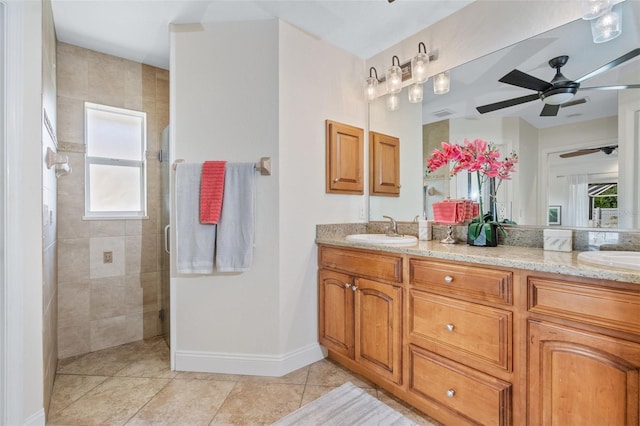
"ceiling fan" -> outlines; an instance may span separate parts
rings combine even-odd
[[[612,146],[608,146],[596,148],[584,149],[577,150],[572,152],[566,153],[559,155],[560,158],[567,158],[585,155],[595,153],[601,151],[608,155],[610,155],[614,150],[618,148],[618,145],[614,145]]]
[[[480,106],[476,108],[482,114],[517,105],[540,99],[545,104],[539,116],[556,116],[560,108],[568,106],[572,99],[579,90],[605,90],[640,89],[640,84],[591,87],[580,88],[581,83],[628,61],[640,55],[640,48],[637,48],[575,80],[570,80],[561,73],[561,68],[567,63],[569,56],[558,56],[548,61],[550,67],[556,69],[556,76],[549,82],[539,79],[531,75],[515,69],[504,76],[498,81],[536,91],[537,93]]]

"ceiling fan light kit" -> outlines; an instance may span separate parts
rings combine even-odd
[[[561,68],[569,61],[569,56],[565,55],[556,57],[549,60],[549,66],[556,69],[556,74],[550,83],[531,75],[515,69],[499,79],[500,82],[536,91],[536,94],[527,95],[477,107],[477,111],[483,114],[537,100],[541,100],[545,104],[539,116],[556,116],[561,107],[577,105],[585,102],[571,101],[579,90],[617,90],[633,88],[640,88],[640,84],[617,85],[593,87],[581,87],[581,83],[639,56],[640,48],[636,48],[575,80],[568,79],[561,72]]]
[[[622,10],[617,6],[611,8],[599,17],[591,21],[591,30],[594,43],[603,43],[614,39],[622,33]]]

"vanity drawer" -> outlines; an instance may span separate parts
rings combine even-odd
[[[512,290],[513,274],[509,271],[488,268],[477,266],[462,265],[446,262],[411,258],[409,262],[410,268],[410,284],[427,291],[445,295],[458,296],[483,302],[490,302],[508,305],[512,305]]]
[[[409,350],[409,390],[423,398],[427,398],[452,411],[465,419],[460,422],[487,425],[507,425],[511,423],[511,384],[454,362],[448,359],[410,345]]]
[[[528,310],[534,313],[545,314],[577,321],[584,323],[637,334],[640,334],[640,286],[638,291],[609,288],[552,279],[529,276],[527,280],[528,288]]]
[[[324,246],[320,246],[318,263],[321,268],[328,268],[371,279],[384,280],[398,283],[402,283],[402,257],[398,256],[388,255]]]
[[[455,351],[460,351],[475,358],[508,371],[511,370],[512,313],[498,309],[423,292],[412,289],[409,293],[409,312],[408,329],[410,341],[423,347],[430,348],[435,344],[444,346]]]

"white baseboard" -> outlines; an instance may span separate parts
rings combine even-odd
[[[194,351],[175,351],[175,370],[180,371],[202,372],[230,374],[253,375],[279,377],[322,359],[326,356],[326,352],[319,344],[315,343],[282,355],[267,355],[247,354],[217,353]]]
[[[42,408],[30,416],[26,419],[25,418],[24,425],[27,426],[40,426],[45,425],[45,413],[44,408]]]

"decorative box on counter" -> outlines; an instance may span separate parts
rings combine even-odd
[[[439,223],[444,224],[460,223],[471,219],[479,214],[479,205],[471,200],[463,199],[447,199],[439,202],[433,203],[434,220]]]
[[[551,251],[571,252],[573,244],[572,237],[572,230],[547,229],[543,229],[543,244],[544,250]]]

